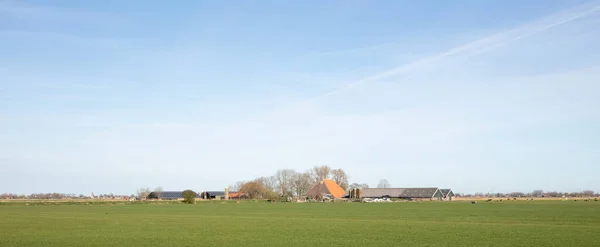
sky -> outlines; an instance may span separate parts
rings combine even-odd
[[[94,1],[56,0],[52,1],[0,0],[0,192],[25,193],[44,192],[133,194],[138,188],[162,186],[166,190],[220,190],[236,182],[269,175],[282,168],[304,171],[319,164],[346,170],[351,181],[376,186],[380,179],[387,179],[393,187],[451,187],[456,193],[532,191],[577,191],[600,188],[600,1],[554,0],[358,1]]]

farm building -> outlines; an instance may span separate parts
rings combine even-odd
[[[200,194],[200,198],[205,199],[225,199],[225,191],[205,191],[201,193]]]
[[[229,199],[232,200],[236,200],[246,199],[250,198],[245,194],[240,192],[235,192],[236,191],[232,192],[229,192]]]
[[[452,201],[452,200],[455,195],[452,191],[451,189],[440,189],[440,190],[442,194],[444,202],[445,201]]]
[[[440,189],[436,188],[363,188],[361,198],[394,198],[412,200],[443,200],[443,195]]]
[[[321,183],[317,184],[310,189],[309,190],[306,195],[308,198],[317,199],[321,199],[329,196],[333,198],[341,198],[344,196],[345,192],[335,181],[328,179],[324,179]]]
[[[167,191],[159,192],[155,191],[150,193],[147,197],[147,199],[153,199],[172,200],[183,200],[183,191]],[[201,196],[196,193],[196,198],[201,198],[199,197]]]

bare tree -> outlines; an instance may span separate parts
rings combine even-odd
[[[277,178],[274,176],[271,176],[267,177],[262,177],[257,179],[256,181],[258,181],[262,183],[266,190],[271,191],[278,191],[278,189]]]
[[[163,188],[159,186],[160,187],[156,187],[154,191],[157,197],[157,198],[161,199],[162,197]]]
[[[321,165],[323,166],[317,166],[313,167],[310,174],[313,181],[313,183],[317,184],[324,180],[325,179],[329,178],[329,176],[331,172],[331,168],[325,165]]]
[[[233,191],[239,191],[241,188],[246,182],[242,181],[239,181],[237,182],[233,185],[229,186],[232,192]]]
[[[335,169],[331,171],[331,174],[332,178],[342,189],[347,190],[349,185],[348,178],[347,174],[345,173],[343,169],[339,168],[341,169]]]
[[[136,194],[137,194],[137,196],[141,199],[146,199],[148,195],[149,195],[151,191],[150,188],[142,188],[138,190]]]
[[[288,169],[277,170],[275,177],[277,185],[279,192],[282,196],[290,196],[293,194],[292,187],[293,181],[293,177],[296,173],[294,170]]]
[[[310,173],[307,172],[303,173],[298,173],[294,174],[293,179],[293,189],[296,196],[300,197],[306,195],[306,194],[311,187],[312,186],[311,182],[311,178]]]
[[[535,190],[530,194],[534,197],[541,197],[543,194],[543,190]]]
[[[391,186],[389,182],[385,179],[381,179],[378,184],[378,188],[390,188]]]
[[[595,192],[591,190],[585,190],[582,192],[582,196],[584,196],[591,197],[595,195]]]
[[[349,188],[357,189],[360,188],[360,189],[369,188],[369,185],[365,183],[362,184],[354,183],[350,185]]]

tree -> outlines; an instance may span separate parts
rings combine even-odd
[[[151,192],[150,188],[142,188],[138,190],[136,194],[137,194],[137,196],[141,199],[146,199],[150,193]]]
[[[155,188],[155,190],[154,191],[158,199],[161,199],[163,190],[163,188],[159,186],[160,187]]]
[[[275,176],[276,182],[278,186],[277,186],[281,195],[286,197],[291,196],[292,196],[293,192],[292,189],[294,180],[293,182],[294,175],[297,173],[293,170],[289,169],[283,169],[277,171]]]
[[[271,176],[267,177],[262,177],[255,180],[257,182],[261,183],[265,189],[265,190],[272,191],[276,191],[278,190],[277,179],[275,176]]]
[[[550,197],[561,197],[562,195],[563,194],[555,191],[552,192],[549,192],[548,195]]]
[[[183,191],[183,199],[184,197],[183,203],[191,204],[195,203],[196,193],[193,191],[188,189],[188,190]]]
[[[342,189],[347,190],[349,185],[348,178],[348,177],[344,170],[340,168],[341,169],[335,169],[331,171],[331,174],[332,178]]]
[[[359,189],[369,188],[369,185],[365,183],[361,184],[355,183],[352,184],[348,187],[353,189],[357,189],[361,188]]]
[[[294,174],[293,179],[293,190],[296,196],[300,197],[301,196],[306,195],[306,194],[311,187],[311,178],[310,173],[306,172],[304,173],[298,173]]]
[[[583,196],[589,197],[593,197],[595,194],[595,192],[591,190],[584,190],[582,193]]]
[[[531,194],[531,196],[536,197],[541,197],[543,194],[543,190],[534,190]]]
[[[264,198],[265,195],[267,190],[266,190],[264,185],[262,181],[262,179],[256,179],[256,180],[248,182],[242,185],[242,186],[239,191],[240,192],[245,194],[251,199],[260,199]]]
[[[391,186],[389,182],[385,179],[381,179],[378,184],[378,188],[390,188]]]
[[[511,192],[510,195],[512,197],[521,197],[525,196],[525,194],[521,192]]]
[[[236,181],[236,184],[230,186],[231,190],[234,191],[239,191],[240,189],[246,182],[242,181],[238,181],[237,183]]]
[[[330,177],[329,176],[331,172],[331,168],[325,165],[321,165],[323,166],[316,166],[311,169],[311,177],[313,181],[314,184],[317,184],[326,179]]]

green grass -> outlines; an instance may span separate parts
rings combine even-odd
[[[518,201],[481,203],[472,205],[468,202],[413,202],[370,204],[366,203],[307,203],[303,204],[285,203],[202,203],[193,205],[173,204],[36,205],[10,204],[0,205],[0,246],[262,246],[600,246],[600,202]]]

